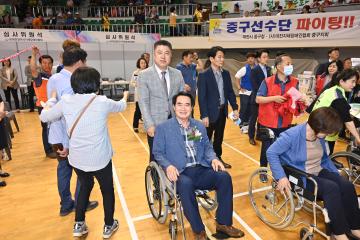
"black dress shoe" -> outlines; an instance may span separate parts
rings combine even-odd
[[[249,139],[249,142],[250,144],[255,146],[256,145],[256,141],[253,139]]]
[[[138,128],[134,128],[134,132],[136,133],[140,133],[139,132]]]
[[[0,183],[0,187],[2,187],[6,186],[6,182],[5,181],[1,181]]]
[[[94,209],[98,206],[98,201],[89,201],[86,211],[90,211]]]
[[[230,168],[233,167],[229,164],[225,162],[219,157],[219,161],[223,164],[225,168]]]
[[[1,174],[0,172],[0,177],[8,177],[11,175],[9,173],[3,172]]]

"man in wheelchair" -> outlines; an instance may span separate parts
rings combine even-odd
[[[233,198],[233,189],[231,176],[226,172],[222,163],[218,160],[211,144],[208,139],[205,128],[202,123],[190,118],[194,104],[194,100],[189,93],[181,92],[173,97],[173,105],[176,117],[168,120],[157,126],[156,133],[154,138],[153,153],[156,160],[165,171],[167,176],[170,181],[176,183],[177,191],[183,206],[185,216],[189,221],[195,237],[195,239],[208,239],[205,232],[205,228],[200,215],[195,193],[195,189],[208,190],[216,190],[217,196],[218,206],[216,214],[216,231],[237,238],[244,236],[242,231],[232,226]]]
[[[322,107],[312,112],[309,117],[308,122],[297,126],[290,129],[281,134],[279,138],[271,145],[267,152],[267,156],[273,176],[278,181],[277,188],[280,192],[292,188],[285,172],[283,166],[290,166],[307,173],[315,180],[318,186],[317,195],[323,200],[325,209],[327,209],[330,220],[330,227],[331,233],[335,239],[349,239],[348,235],[354,239],[360,239],[360,211],[355,189],[353,184],[339,175],[338,171],[328,156],[328,148],[324,139],[328,135],[335,134],[341,130],[342,126],[342,122],[340,117],[336,111],[330,107]]]

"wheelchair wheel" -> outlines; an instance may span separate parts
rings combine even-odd
[[[310,232],[309,229],[306,228],[302,228],[300,231],[300,240],[312,240],[313,238],[313,233]]]
[[[176,219],[175,221],[170,220],[169,225],[169,232],[171,239],[172,240],[176,240],[177,232],[177,223]]]
[[[330,156],[331,160],[335,160],[340,162],[344,164],[344,168],[340,169],[340,174],[345,177],[350,181],[356,186],[360,187],[360,157],[359,155],[352,152],[339,152]]]
[[[217,208],[218,204],[217,201],[216,194],[213,190],[213,192],[205,191],[197,191],[196,194],[197,199],[199,203],[205,210],[210,211],[211,211]]]
[[[251,176],[249,180],[249,185],[248,185],[250,201],[258,217],[266,224],[273,228],[278,229],[283,229],[290,225],[294,217],[295,211],[294,201],[292,193],[289,191],[282,193],[280,191],[276,190],[277,184],[276,180],[269,173],[269,169],[265,168],[258,168]],[[267,180],[266,182],[260,179],[260,175],[267,175]]]
[[[160,171],[162,171],[159,166],[152,161],[146,169],[145,174],[145,185],[148,204],[150,211],[152,215],[158,222],[163,224],[167,218],[169,208],[168,204],[169,200],[168,194],[166,193],[163,179]]]

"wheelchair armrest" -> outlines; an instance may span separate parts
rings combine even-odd
[[[298,169],[291,166],[286,165],[282,167],[290,173],[294,173],[298,175],[303,176],[307,178],[313,177],[312,176],[312,175],[307,173],[303,171]]]

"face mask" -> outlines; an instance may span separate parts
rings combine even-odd
[[[293,65],[287,65],[285,66],[284,67],[284,74],[287,76],[291,75],[293,72]]]

